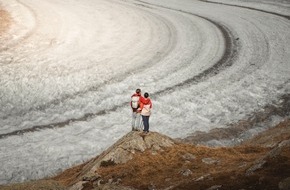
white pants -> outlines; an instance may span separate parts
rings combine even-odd
[[[143,130],[143,125],[141,117],[141,114],[136,112],[133,112],[132,115],[132,130]]]

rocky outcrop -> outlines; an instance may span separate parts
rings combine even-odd
[[[152,154],[156,154],[157,151],[162,151],[165,147],[169,147],[177,143],[174,140],[168,137],[155,132],[151,132],[147,134],[140,132],[136,132],[132,131],[123,137],[108,149],[95,159],[89,162],[84,168],[84,172],[80,176],[76,183],[69,189],[74,190],[80,190],[85,188],[89,184],[94,187],[100,189],[108,188],[109,185],[111,189],[115,188],[112,186],[118,185],[118,181],[113,181],[102,183],[102,178],[96,172],[97,168],[104,166],[104,167],[112,165],[120,164],[125,163],[133,158],[134,154],[141,153],[145,151],[151,151]],[[121,188],[126,188],[125,186]]]
[[[171,146],[176,143],[175,142],[174,140],[168,137],[155,132],[151,132],[147,134],[145,134],[141,132],[130,132],[118,141],[98,158],[98,159],[93,162],[93,166],[89,173],[87,174],[91,174],[95,172],[97,168],[104,164],[108,163],[109,164],[116,164],[125,163],[129,160],[133,158],[133,155],[137,152],[144,152],[144,151],[149,149],[153,153],[159,150],[162,150],[162,148]]]

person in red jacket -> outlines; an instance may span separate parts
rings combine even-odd
[[[146,133],[150,132],[149,131],[149,118],[151,114],[152,104],[150,97],[149,99],[149,95],[146,91],[146,93],[144,93],[144,97],[140,98],[140,106],[139,110],[141,111],[141,114],[143,122],[144,128],[143,132]]]
[[[136,89],[136,93],[134,93],[131,97],[131,103],[130,103],[132,110],[132,131],[138,131],[141,127],[141,119],[140,110],[138,110],[140,107],[140,98],[142,97],[141,94],[141,89]]]

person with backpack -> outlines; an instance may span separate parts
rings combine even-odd
[[[149,133],[149,118],[151,114],[152,104],[150,97],[149,99],[149,95],[146,91],[144,94],[144,95],[145,96],[140,99],[140,106],[139,110],[141,111],[141,114],[143,122],[144,128],[143,132],[145,133]]]
[[[132,116],[132,131],[138,131],[141,126],[141,117],[140,113],[141,111],[139,110],[140,106],[140,97],[142,97],[141,94],[141,89],[136,89],[136,93],[135,93],[131,96],[131,100]]]

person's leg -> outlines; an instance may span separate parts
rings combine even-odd
[[[149,120],[150,116],[146,116],[147,118],[147,132],[149,132]]]
[[[142,119],[144,127],[143,131],[145,132],[146,130],[147,125],[145,116],[142,115]]]
[[[143,122],[144,126],[144,130],[142,131],[148,132],[149,130],[149,117],[148,116],[144,116],[142,115]]]
[[[135,128],[136,130],[140,130],[143,129],[142,126],[143,128],[142,124],[143,126],[142,117],[141,119],[141,115],[142,114],[138,113],[136,115],[136,121],[135,125],[136,123]]]
[[[132,131],[136,130],[135,129],[136,117],[136,115],[137,117],[136,112],[132,112]]]

